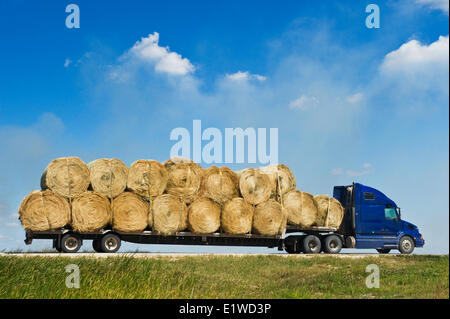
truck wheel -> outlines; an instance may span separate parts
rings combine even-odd
[[[121,245],[121,241],[119,237],[118,236],[114,234],[108,233],[101,238],[100,245],[101,250],[106,253],[114,253],[118,251]]]
[[[74,234],[66,234],[61,238],[61,242],[60,245],[63,253],[76,253],[80,248],[82,244],[81,242],[81,238],[78,236]]]
[[[300,252],[299,241],[298,239],[292,236],[285,238],[284,247],[285,251],[289,254],[297,254]]]
[[[391,249],[376,249],[378,253],[383,254],[387,254],[389,253]]]
[[[341,239],[338,236],[334,235],[328,235],[330,236],[326,236],[324,240],[324,252],[331,254],[336,254],[340,252],[342,248],[343,244]]]
[[[414,243],[411,237],[407,236],[404,236],[400,238],[399,243],[399,251],[403,254],[410,254],[413,252],[414,248]]]
[[[100,240],[98,239],[94,239],[92,243],[92,246],[95,252],[99,253],[103,253],[103,251],[100,246]]]
[[[315,254],[320,253],[321,249],[321,242],[319,238],[317,236],[313,235],[308,235],[303,239],[302,244],[302,251],[307,254]]]

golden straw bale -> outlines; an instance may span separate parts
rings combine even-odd
[[[52,161],[50,163],[44,171],[41,177],[41,190],[51,189],[56,194],[69,198],[72,198],[79,195],[88,189],[90,182],[90,173],[86,164],[78,157],[62,157],[64,158],[59,158]]]
[[[268,175],[272,183],[271,197],[281,202],[283,195],[290,191],[295,189],[296,185],[296,180],[294,175],[290,169],[286,165],[282,164],[274,165],[276,164],[271,164],[261,169],[261,173]]]
[[[226,202],[234,198],[239,196],[239,180],[236,173],[231,170],[227,167],[221,167],[213,166],[204,170],[203,180],[202,187],[202,196],[209,198],[218,203],[222,205]]]
[[[207,198],[199,198],[190,205],[188,209],[188,226],[191,231],[197,233],[214,233],[219,229],[220,225],[220,220],[221,210],[219,205],[211,200]]]
[[[192,202],[200,196],[203,173],[203,169],[197,164],[189,160],[178,158],[172,158],[164,163],[169,175],[166,192],[173,195],[178,196],[186,203],[188,204]]]
[[[267,174],[263,174],[257,169],[249,168],[240,172],[239,183],[239,187],[243,198],[249,203],[254,205],[259,204],[268,200],[271,194],[272,188],[272,183],[270,179]]]
[[[339,228],[342,222],[344,214],[344,209],[340,202],[336,199],[325,195],[315,195],[314,199],[318,208],[318,219],[317,224],[318,226],[333,227]]]
[[[272,236],[283,233],[286,227],[287,217],[286,211],[283,208],[280,203],[279,203],[273,199],[270,199],[267,201],[257,205],[254,211],[253,224],[253,230],[258,234]]]
[[[48,190],[43,191],[33,191],[24,198],[19,208],[19,217],[24,229],[35,231],[43,231],[60,228],[66,226],[70,221],[70,206],[67,200],[63,197]]]
[[[317,223],[318,211],[316,203],[314,199],[313,195],[306,192],[302,192],[298,190],[293,190],[283,195],[283,205],[287,212],[288,216],[288,224],[304,227],[309,227]]]
[[[113,229],[126,232],[134,232],[143,231],[148,225],[150,211],[150,203],[139,196],[131,192],[124,192],[112,201],[112,208],[113,214],[112,225]]]
[[[89,232],[101,229],[111,223],[112,217],[111,205],[109,199],[104,195],[100,193],[91,191],[87,191],[74,198],[71,204],[71,225],[74,231],[83,232]]]
[[[90,171],[90,177],[92,189],[97,192],[104,194],[111,199],[116,197],[124,191],[127,185],[128,169],[124,163],[118,159],[106,159],[98,159],[89,163],[88,167]]]
[[[127,184],[128,189],[137,194],[148,199],[151,199],[162,194],[166,188],[168,177],[168,172],[162,164],[154,160],[138,160],[132,164],[129,170]]]
[[[222,229],[225,233],[234,234],[243,234],[250,233],[252,229],[252,222],[254,210],[254,207],[248,203],[242,198],[237,197],[232,199],[225,203],[222,210],[221,219],[221,225]]]
[[[153,213],[148,216],[154,220],[148,222],[153,225],[153,230],[158,233],[166,235],[172,234],[187,229],[187,208],[185,203],[177,196],[169,194],[164,194],[155,198],[152,202],[151,209]]]

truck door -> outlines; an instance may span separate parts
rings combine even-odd
[[[391,207],[388,207],[384,208],[384,223],[379,234],[384,235],[397,236],[399,230],[400,222],[396,209]]]
[[[359,205],[356,205],[357,211],[357,224],[356,228],[357,232],[356,236],[357,242],[357,248],[384,248],[396,245],[398,232],[400,223],[392,203],[387,203],[384,199],[382,193],[368,187],[361,187],[360,198]]]

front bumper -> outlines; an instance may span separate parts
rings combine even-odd
[[[424,239],[419,237],[420,238],[415,238],[415,246],[419,248],[424,246],[425,245],[425,241]]]

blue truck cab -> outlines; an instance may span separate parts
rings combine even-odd
[[[401,253],[408,254],[412,253],[415,247],[423,247],[425,242],[417,226],[409,222],[402,220],[400,207],[383,193],[373,188],[358,183],[354,183],[349,186],[334,186],[333,197],[340,201],[345,210],[343,223],[340,230],[345,239],[345,247],[350,248],[375,249],[380,253],[388,253],[393,249],[398,249]]]

